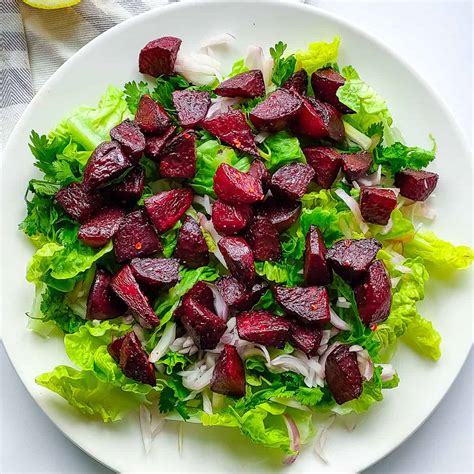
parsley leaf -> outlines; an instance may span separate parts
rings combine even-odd
[[[178,412],[185,421],[190,418],[187,410],[185,398],[189,395],[190,391],[183,386],[180,377],[176,376],[176,378],[170,378],[167,380],[162,380],[166,385],[160,393],[159,404],[159,409],[161,413],[167,413],[173,411]]]
[[[137,110],[138,104],[142,96],[146,94],[150,94],[149,85],[145,82],[141,81],[137,84],[134,80],[125,84],[124,87],[125,99],[127,103],[129,109],[131,113],[135,114]]]
[[[293,55],[284,58],[283,55],[287,47],[287,45],[280,41],[275,46],[270,48],[270,54],[274,61],[274,65],[272,75],[272,81],[275,85],[280,86],[294,73],[296,65],[296,57]]]

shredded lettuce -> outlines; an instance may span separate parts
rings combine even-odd
[[[323,42],[314,42],[309,44],[307,51],[297,51],[295,54],[297,61],[296,69],[304,69],[310,75],[317,70],[331,63],[335,63],[337,59],[340,42],[340,38],[336,36],[331,43]]]

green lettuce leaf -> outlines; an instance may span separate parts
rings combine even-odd
[[[432,323],[416,313],[414,317],[409,321],[405,332],[401,339],[405,343],[419,354],[433,360],[438,360],[441,355],[440,347],[441,341],[441,336],[433,327]]]
[[[340,42],[340,38],[336,36],[331,43],[319,42],[310,43],[306,51],[297,51],[295,54],[297,61],[296,69],[305,69],[309,76],[310,75],[317,70],[331,63],[335,63],[337,59]]]
[[[265,152],[261,151],[262,156],[265,160],[266,167],[272,172],[273,172],[284,165],[295,162],[301,162],[306,163],[305,157],[300,146],[299,140],[285,131],[282,131],[267,137],[263,144]]]
[[[245,65],[245,61],[244,58],[240,58],[234,62],[232,66],[231,71],[227,77],[226,75],[226,78],[230,78],[242,73],[245,72],[249,71],[248,67]]]
[[[415,232],[415,228],[412,222],[404,217],[402,213],[399,209],[395,209],[391,214],[392,226],[389,232],[382,234],[384,227],[375,225],[371,225],[369,226],[374,237],[380,241],[384,242],[385,241],[392,240],[402,242],[408,242],[413,239]]]
[[[179,220],[173,227],[161,235],[160,238],[163,248],[163,256],[166,258],[170,258],[175,250],[177,244],[177,240],[178,232],[182,224]]]
[[[284,283],[288,286],[295,286],[303,283],[303,275],[298,273],[300,269],[289,264],[266,261],[264,262],[255,262],[256,273],[270,281],[280,284]]]

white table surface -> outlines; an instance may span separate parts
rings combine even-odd
[[[310,3],[337,14],[353,22],[367,31],[376,34],[413,64],[419,72],[429,78],[434,87],[450,105],[467,137],[472,142],[472,3],[468,1],[440,1],[436,0],[417,2],[400,0],[389,2],[380,0],[366,1],[312,1]],[[0,473],[63,473],[103,474],[112,472],[91,459],[62,435],[35,404],[16,375],[2,346],[0,346],[1,403]],[[391,454],[365,472],[370,473],[473,473],[473,390],[474,358],[472,350],[469,358],[446,397],[435,412],[417,432]]]

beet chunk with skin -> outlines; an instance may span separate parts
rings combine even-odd
[[[241,339],[271,347],[282,348],[289,339],[290,324],[289,321],[282,317],[276,316],[270,312],[261,310],[251,311],[241,313],[236,316],[238,334]]]
[[[110,287],[111,279],[111,275],[106,271],[101,269],[97,269],[92,286],[89,292],[87,303],[86,319],[91,320],[103,320],[115,318],[123,314],[126,310],[126,306],[115,294]]]
[[[303,68],[295,73],[284,83],[282,87],[286,89],[294,91],[301,96],[306,95],[308,84],[308,77],[307,73]]]
[[[254,160],[251,164],[249,169],[248,174],[260,180],[262,184],[262,188],[264,193],[268,192],[271,176],[268,170],[264,164],[261,160]]]
[[[349,346],[341,344],[330,353],[326,360],[325,368],[326,380],[328,387],[337,403],[341,404],[357,398],[362,394],[362,378],[358,366],[356,352],[349,352]]]
[[[227,344],[226,343],[216,362],[210,384],[211,391],[229,396],[240,397],[238,398],[245,396],[245,371],[243,362],[234,346]]]
[[[165,36],[151,41],[142,48],[139,55],[139,69],[140,73],[149,75],[153,77],[157,77],[163,74],[169,75],[173,73],[177,55],[182,41],[178,38],[170,36]]]
[[[317,324],[322,324],[330,321],[330,316],[329,299],[326,287],[318,287],[316,286],[303,288],[299,287],[292,287],[274,286],[273,290],[276,300],[288,314],[297,318],[299,322],[310,325]]]
[[[343,170],[347,180],[350,182],[357,180],[367,173],[372,163],[372,155],[368,152],[363,152],[349,153],[345,153],[341,155],[343,162]]]
[[[260,261],[276,261],[280,259],[281,255],[281,247],[278,230],[273,225],[270,220],[264,217],[258,216],[252,220],[246,233],[247,239],[248,242],[253,251],[255,260]]]
[[[260,155],[256,146],[253,134],[245,119],[244,115],[241,111],[233,110],[232,111],[219,114],[202,121],[201,126],[223,142],[245,153],[247,153],[258,158]]]
[[[133,207],[143,194],[145,181],[145,174],[144,169],[140,166],[136,166],[125,178],[121,183],[112,185],[105,190],[104,193],[110,203],[115,203],[121,205],[126,208],[130,208]]]
[[[253,252],[247,242],[242,237],[224,237],[218,242],[218,247],[222,254],[229,270],[232,275],[248,286],[254,285],[256,275]]]
[[[250,204],[263,200],[264,196],[260,180],[225,163],[221,163],[217,169],[214,178],[213,188],[218,198],[225,202],[233,205]]]
[[[81,225],[78,232],[78,239],[85,243],[86,245],[97,248],[105,245],[113,236],[117,231],[124,216],[125,216],[125,212],[121,209],[115,208],[105,208],[98,212],[90,219]]]
[[[120,361],[120,350],[122,346],[125,336],[122,336],[112,341],[107,347],[108,352],[117,363]]]
[[[117,261],[122,262],[138,257],[143,257],[151,255],[162,250],[162,246],[155,231],[142,210],[138,210],[129,214],[123,218],[119,227],[113,238],[113,245]]]
[[[125,265],[111,280],[111,287],[116,294],[124,301],[133,313],[136,319],[142,327],[149,329],[158,326],[160,322],[153,310],[148,299],[141,290],[136,279],[135,278],[129,265]]]
[[[211,100],[209,92],[205,91],[183,90],[177,90],[172,93],[173,104],[177,112],[180,125],[184,128],[193,128],[199,125],[206,115],[211,104]]]
[[[304,280],[306,285],[313,286],[323,286],[329,284],[332,280],[332,273],[326,260],[326,255],[327,251],[322,234],[316,226],[311,225],[306,237],[304,268]]]
[[[165,132],[171,124],[170,118],[164,108],[156,102],[148,95],[144,94],[141,98],[136,112],[135,121],[138,125],[143,133],[152,134],[160,134]]]
[[[322,337],[322,330],[318,328],[299,325],[295,322],[291,322],[290,329],[290,343],[305,353],[309,357],[316,356]]]
[[[382,247],[381,243],[375,239],[359,239],[355,240],[351,239],[343,240],[336,242],[327,252],[326,257],[329,264],[336,273],[349,283],[352,283],[363,277],[377,253]]]
[[[265,85],[262,72],[259,70],[251,70],[236,75],[224,81],[218,85],[214,91],[218,96],[227,97],[232,97],[253,98],[265,95]]]
[[[137,163],[144,152],[146,142],[145,141],[145,137],[136,123],[128,119],[111,129],[110,134],[111,138],[118,142],[124,152],[133,162]]]
[[[178,233],[177,243],[174,255],[186,266],[189,268],[197,268],[209,264],[209,250],[201,229],[197,222],[190,216],[187,216],[185,219],[183,224]]]
[[[257,282],[250,288],[248,288],[235,278],[229,275],[221,277],[217,280],[216,285],[217,289],[227,305],[238,310],[247,310],[257,303],[267,287],[266,283],[262,282]]]
[[[70,217],[81,223],[86,222],[91,216],[102,204],[101,195],[94,191],[86,189],[82,183],[72,183],[62,188],[56,193],[55,198],[56,201]]]
[[[125,375],[130,378],[136,381],[154,386],[156,385],[156,378],[153,364],[148,361],[148,357],[142,346],[140,341],[133,331],[125,335],[125,336],[120,348],[120,354],[119,365]]]
[[[345,78],[335,70],[329,67],[328,67],[317,70],[311,75],[311,83],[315,96],[322,101],[330,104],[342,114],[349,114],[354,113],[354,111],[340,102],[336,94],[338,89],[345,84]]]
[[[233,205],[227,204],[222,201],[216,200],[212,207],[212,222],[216,230],[219,234],[228,235],[236,234],[240,232],[245,228],[246,228],[252,216],[252,208],[248,205],[244,204],[238,205]]]
[[[427,199],[436,187],[439,178],[438,174],[431,172],[414,170],[412,169],[407,169],[397,173],[395,177],[395,186],[400,187],[400,194],[409,199],[416,201],[423,201]]]
[[[162,135],[158,136],[150,136],[146,137],[145,155],[149,158],[158,161],[162,151],[166,144],[174,133],[177,128],[173,126],[169,126],[166,130]]]
[[[397,198],[395,192],[390,189],[367,187],[362,187],[360,193],[360,208],[363,219],[368,222],[380,225],[386,225],[390,218],[391,212],[396,208],[397,202]]]
[[[288,127],[298,114],[302,106],[302,99],[294,93],[286,89],[278,89],[267,98],[256,106],[250,113],[249,118],[253,125],[259,130],[276,132],[284,129]]]
[[[366,274],[359,284],[354,287],[354,293],[361,320],[367,326],[385,321],[390,313],[391,303],[391,281],[385,268],[381,260],[376,260],[369,268]]]
[[[145,208],[149,216],[159,233],[163,233],[172,228],[192,204],[193,194],[190,189],[180,188],[162,192],[145,199]]]
[[[185,178],[190,179],[194,177],[196,170],[196,134],[185,131],[175,137],[166,144],[160,156],[159,171],[162,178]]]
[[[290,228],[297,220],[301,212],[301,204],[296,201],[282,200],[274,197],[270,197],[257,206],[256,215],[265,217],[270,220],[270,221],[280,233]]]
[[[174,314],[178,319],[182,317],[184,304],[187,302],[185,301],[192,299],[201,305],[213,312],[214,310],[214,298],[213,293],[210,287],[203,281],[198,281],[183,297],[181,303],[175,311]]]
[[[177,259],[171,258],[136,258],[131,261],[130,266],[133,274],[138,282],[146,285],[150,287],[168,287],[173,286],[180,280],[179,269],[179,263]]]
[[[297,163],[284,166],[274,173],[271,179],[270,187],[273,194],[279,197],[294,200],[300,199],[305,193],[309,184],[315,175],[314,170],[308,165]]]
[[[341,168],[343,163],[341,154],[332,148],[324,147],[316,147],[312,148],[307,148],[303,149],[307,162],[315,171],[314,181],[320,186],[325,189],[330,189]]]

